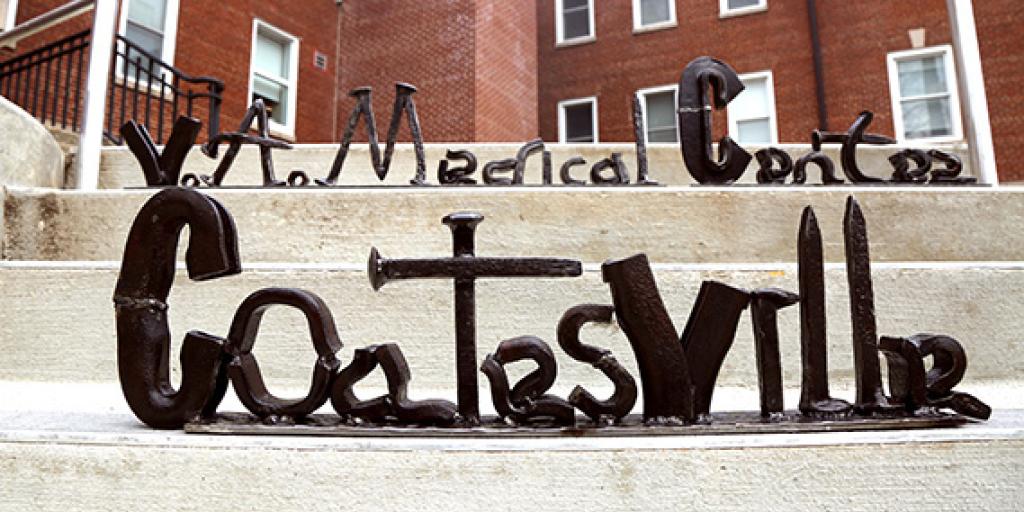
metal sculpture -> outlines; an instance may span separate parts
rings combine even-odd
[[[841,151],[841,163],[843,171],[849,181],[853,183],[875,183],[882,182],[882,179],[866,175],[860,168],[856,156],[858,144],[888,145],[897,143],[894,139],[880,135],[866,133],[874,118],[874,114],[869,111],[863,111],[846,132],[822,132],[820,136],[823,143],[837,143],[842,144]]]
[[[478,424],[480,419],[477,377],[475,281],[481,278],[542,277],[572,277],[582,275],[581,263],[575,260],[544,258],[485,258],[475,256],[475,229],[484,218],[478,213],[460,212],[447,215],[442,221],[451,229],[453,241],[453,256],[448,258],[392,260],[382,258],[375,248],[371,250],[367,272],[374,290],[378,290],[388,282],[398,280],[433,278],[454,279],[455,324],[456,330],[456,360],[458,409],[463,421],[469,424]]]
[[[130,121],[121,127],[121,136],[136,158],[144,174],[147,186],[152,187],[175,186],[178,182],[182,167],[201,130],[202,123],[197,119],[181,115],[176,121],[163,152],[158,150],[146,126],[135,121]]]
[[[777,148],[766,148],[756,152],[755,157],[759,165],[759,169],[756,176],[758,184],[784,184],[786,179],[793,171],[793,162],[789,154]],[[773,167],[777,162],[779,166],[778,170]]]
[[[476,184],[476,180],[471,177],[476,171],[478,166],[478,161],[476,157],[472,152],[464,150],[456,151],[448,150],[446,154],[446,159],[440,161],[437,176],[438,182],[443,185],[471,185]],[[457,167],[449,169],[449,160],[464,160],[465,165],[461,167]]]
[[[624,185],[629,184],[630,180],[628,172],[622,159],[622,153],[613,153],[610,157],[597,162],[592,166],[590,175],[592,183],[599,185]],[[612,170],[612,176],[607,176],[603,173],[607,170]]]
[[[365,117],[366,127],[372,165],[379,180],[384,181],[389,173],[403,114],[407,117],[412,137],[416,162],[415,177],[409,182],[414,185],[424,185],[426,180],[426,160],[422,134],[418,117],[412,96],[418,90],[414,85],[398,82],[396,86],[396,95],[383,158],[381,156],[375,117],[372,108],[372,89],[368,87],[356,88],[349,93],[351,97],[356,98],[357,104],[350,117],[338,152],[327,177],[315,180],[321,186],[334,186],[340,176],[360,119]]]
[[[571,174],[573,166],[574,167],[582,166],[587,164],[586,160],[581,157],[574,157],[569,159],[561,166],[560,173],[560,179],[564,185],[581,186],[587,183],[584,181],[573,178]]]
[[[678,124],[680,132],[680,146],[684,162],[691,176],[700,184],[731,184],[744,174],[752,156],[726,135],[719,143],[719,161],[713,160],[712,133],[712,108],[723,109],[745,89],[735,71],[724,62],[708,57],[699,57],[688,64],[683,72],[678,89]],[[708,88],[713,90],[712,98],[708,97]]]
[[[641,185],[658,185],[657,181],[649,179],[649,167],[647,151],[647,140],[643,112],[641,104],[641,99],[639,94],[633,94],[631,105],[632,107],[631,112],[633,123],[638,175],[637,182]]]
[[[130,230],[113,298],[116,312],[118,369],[122,390],[130,408],[141,421],[154,428],[173,429],[199,417],[213,415],[227,388],[226,358],[223,348],[227,340],[204,332],[192,331],[186,335],[181,352],[182,379],[180,389],[175,391],[170,381],[170,333],[167,316],[167,299],[174,280],[178,238],[184,226],[189,226],[189,243],[186,261],[189,278],[196,281],[207,281],[239,273],[241,269],[235,225],[227,210],[215,199],[187,189],[173,188],[156,193],[141,209]]]
[[[231,168],[242,146],[246,144],[259,146],[264,188],[286,186],[285,182],[278,180],[275,175],[272,153],[273,149],[292,150],[291,145],[271,137],[269,131],[269,118],[263,99],[256,99],[249,108],[241,123],[237,132],[219,133],[202,146],[203,153],[213,159],[217,158],[220,144],[226,142],[229,146],[212,177],[204,176],[186,175],[182,180],[182,185],[195,186],[203,185],[220,188],[226,175]],[[257,124],[257,136],[249,134],[254,120]]]
[[[191,228],[187,267],[192,280],[212,279],[240,272],[236,230],[228,212],[215,200],[193,189],[168,188],[155,195],[140,211],[130,233],[114,298],[117,324],[119,376],[128,405],[141,421],[156,428],[182,428],[198,432],[303,433],[428,435],[449,431],[461,435],[580,435],[580,431],[616,433],[840,430],[844,428],[905,428],[960,424],[968,417],[987,419],[992,410],[977,398],[954,389],[965,375],[967,357],[959,341],[944,335],[876,336],[865,220],[855,200],[849,199],[844,223],[858,396],[854,405],[829,396],[826,357],[822,240],[812,209],[805,208],[798,237],[800,296],[774,287],[747,291],[713,281],[704,281],[682,335],[677,332],[665,308],[646,255],[605,262],[600,270],[610,289],[613,306],[590,304],[569,308],[557,325],[558,346],[570,357],[604,373],[615,389],[604,401],[577,385],[566,399],[550,393],[558,373],[553,347],[533,335],[506,339],[478,365],[476,354],[475,281],[480,278],[573,277],[583,273],[579,261],[549,258],[489,258],[475,256],[475,228],[484,217],[474,213],[452,213],[443,219],[453,233],[453,257],[388,261],[372,248],[367,268],[374,290],[393,280],[431,278],[454,279],[455,294],[457,401],[408,399],[411,372],[399,345],[390,342],[357,349],[347,366],[336,355],[342,344],[327,304],[310,291],[273,287],[253,293],[239,305],[226,338],[194,331],[186,335],[181,356],[182,386],[174,391],[169,378],[169,337],[166,302],[174,276],[177,239],[183,227]],[[268,391],[252,351],[265,311],[279,305],[301,310],[317,357],[308,394],[297,400],[280,399]],[[752,312],[761,410],[753,414],[709,412],[718,373],[734,341],[740,315],[749,306]],[[799,414],[785,412],[777,312],[800,301],[802,386]],[[608,350],[581,343],[581,328],[590,322],[610,323],[614,317],[636,355],[644,398],[642,416],[629,415],[638,398],[638,383]],[[380,366],[387,381],[387,394],[361,401],[354,387]],[[488,378],[497,418],[480,416],[477,369]],[[230,383],[250,415],[216,413]],[[532,360],[537,368],[511,386],[505,365]],[[887,357],[890,396],[882,389],[879,355]],[[329,399],[338,416],[326,417],[316,413]],[[590,420],[581,422],[576,409]]]

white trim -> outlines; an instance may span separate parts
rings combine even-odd
[[[8,31],[16,26],[16,19],[18,7],[18,0],[7,0],[7,9],[3,27],[2,30],[4,31]]]
[[[636,92],[640,100],[641,113],[644,124],[644,128],[643,133],[645,144],[651,145],[648,134],[650,129],[649,118],[647,107],[647,101],[646,97],[649,95],[672,91],[674,98],[673,105],[678,105],[678,84],[668,85],[641,89]],[[676,145],[680,139],[679,126],[677,116],[673,115],[675,120],[676,136]],[[652,143],[655,144],[669,144],[667,143]],[[677,111],[674,106],[673,113]]]
[[[769,114],[770,138],[769,144],[778,144],[779,139],[778,132],[776,102],[774,88],[773,72],[770,70],[755,72],[738,75],[741,82],[764,79],[766,80],[766,90]],[[740,118],[733,114],[732,108],[728,108],[727,113],[729,135],[738,141],[738,122],[744,120],[761,118],[748,117]]]
[[[598,100],[596,96],[591,96],[561,101],[558,104],[558,116],[559,142],[565,144],[566,140],[565,108],[583,104],[590,103],[592,107],[593,133],[593,144],[597,144],[599,140],[598,115]]]
[[[164,17],[164,22],[160,60],[169,65],[173,65],[176,48],[176,40],[180,5],[179,0],[165,0],[166,10]],[[118,34],[124,36],[126,31],[127,19],[131,0],[122,0],[120,18],[118,26]],[[125,78],[122,74],[122,66],[116,66],[116,75],[120,78]]]
[[[88,73],[85,82],[84,106],[78,152],[75,158],[77,165],[77,181],[76,185],[79,190],[94,191],[98,188],[103,145],[105,113],[112,53],[114,48],[117,0],[97,0],[94,11],[92,30],[92,42],[89,48]]]
[[[720,0],[720,18],[728,18],[763,12],[768,10],[768,0],[759,0],[759,3],[755,5],[739,8],[729,8],[729,0]]]
[[[254,19],[252,33],[248,92],[247,97],[250,102],[254,91],[254,78],[257,73],[252,66],[255,61],[257,45],[257,36],[260,30],[265,30],[277,38],[286,40],[289,53],[289,75],[286,80],[276,77],[259,74],[264,78],[270,80],[287,87],[287,119],[285,124],[281,124],[272,119],[269,120],[270,128],[274,135],[288,139],[295,140],[296,127],[298,83],[299,39],[292,35],[260,19]]]
[[[941,45],[930,47],[888,53],[887,62],[894,130],[897,140],[904,142],[908,141],[930,143],[954,142],[963,141],[960,99],[955,64],[951,45]],[[946,75],[946,82],[949,89],[947,93],[938,96],[949,96],[951,121],[953,133],[947,136],[908,139],[905,135],[905,128],[901,103],[903,98],[900,93],[898,62],[933,56],[943,56]]]
[[[669,19],[667,20],[645,25],[642,22],[642,0],[633,0],[633,33],[641,33],[675,27],[678,25],[676,10],[676,0],[667,0],[669,8]]]
[[[595,5],[594,0],[587,0],[589,20],[589,34],[585,36],[581,36],[565,40],[564,32],[563,0],[555,0],[556,45],[557,46],[568,46],[592,42],[596,40]]]

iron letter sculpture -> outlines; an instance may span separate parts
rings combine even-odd
[[[611,291],[613,306],[588,304],[569,309],[557,327],[558,346],[570,357],[603,372],[615,386],[611,397],[601,401],[578,385],[566,400],[549,392],[557,377],[556,357],[550,346],[538,337],[522,336],[504,341],[479,365],[476,357],[475,282],[479,278],[574,277],[583,274],[579,261],[550,258],[488,258],[475,254],[475,230],[484,217],[475,213],[452,213],[443,219],[453,233],[453,256],[444,258],[388,260],[372,249],[367,268],[372,288],[378,289],[393,280],[437,278],[454,280],[458,404],[439,399],[416,401],[408,399],[409,367],[398,345],[391,343],[358,349],[347,367],[335,356],[342,344],[328,306],[311,291],[273,287],[254,292],[239,306],[227,338],[195,331],[186,336],[181,355],[182,387],[174,391],[169,380],[170,349],[166,302],[174,277],[177,240],[183,227],[190,227],[187,271],[193,280],[209,280],[240,273],[236,229],[229,213],[218,201],[190,188],[168,188],[156,194],[142,207],[130,232],[114,297],[117,326],[119,376],[128,405],[140,420],[155,428],[182,428],[205,432],[275,432],[294,427],[326,429],[338,435],[399,426],[405,434],[453,429],[465,434],[546,432],[569,433],[582,429],[639,432],[652,428],[681,433],[777,424],[779,431],[814,428],[842,429],[844,422],[868,422],[874,428],[949,425],[991,415],[991,409],[977,398],[954,389],[966,373],[966,354],[958,341],[943,335],[877,338],[865,220],[856,201],[850,197],[844,222],[853,326],[857,395],[854,406],[829,396],[825,352],[824,290],[820,234],[812,209],[804,210],[798,237],[800,295],[774,288],[750,292],[711,280],[703,283],[683,334],[679,336],[664,306],[649,262],[644,254],[603,264],[601,272]],[[252,350],[264,312],[276,305],[298,308],[305,315],[317,359],[307,397],[284,401],[268,392]],[[711,414],[710,406],[718,373],[733,342],[741,313],[750,306],[753,321],[761,407],[757,419],[735,420],[728,414]],[[798,416],[784,411],[777,313],[799,301],[801,324],[802,391]],[[635,380],[609,351],[580,343],[580,328],[590,322],[608,323],[615,318],[636,354],[644,400],[642,418],[629,415],[639,395]],[[387,378],[388,394],[367,400],[357,399],[353,387],[379,366]],[[488,378],[497,419],[480,415],[477,370]],[[251,416],[216,413],[230,382]],[[523,360],[533,360],[538,368],[511,386],[504,365]],[[879,355],[888,358],[890,395],[882,389]],[[329,400],[338,415],[330,419],[315,413]],[[935,412],[939,408],[953,409],[955,415]],[[589,420],[577,418],[578,408]]]

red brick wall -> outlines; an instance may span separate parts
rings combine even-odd
[[[398,81],[414,84],[419,90],[415,97],[424,136],[428,141],[474,141],[475,125],[473,110],[475,94],[475,30],[475,9],[473,0],[407,0],[365,1],[357,0],[343,2],[341,89],[344,93],[358,86],[371,86],[374,90],[374,108],[382,138],[386,132],[394,98],[394,83]],[[338,119],[342,129],[355,102],[343,95],[338,108]],[[408,129],[404,124],[400,140],[409,140]]]
[[[768,11],[720,20],[718,2],[710,0],[676,0],[678,27],[641,34],[632,32],[632,2],[628,0],[601,0],[596,2],[596,42],[556,49],[555,42],[554,0],[538,1],[540,131],[545,140],[558,140],[557,103],[562,100],[593,95],[598,97],[600,141],[632,141],[629,100],[637,89],[676,83],[687,62],[700,55],[712,55],[729,63],[740,73],[769,69],[773,71],[780,142],[807,142],[810,131],[817,126],[817,107],[805,0],[769,0]],[[951,38],[945,0],[895,1],[891,0],[825,1],[818,0],[829,128],[844,130],[861,110],[873,110],[877,116],[871,131],[892,135],[894,130],[886,59],[887,53],[912,48],[908,30],[925,28],[927,46],[950,44]],[[1024,44],[1019,28],[1024,24],[1024,2],[1013,0],[975,1],[976,17],[987,85],[998,164],[1003,180],[1024,180],[1024,172],[1014,160],[1014,150],[1024,143]],[[716,138],[726,131],[726,115],[716,113]]]
[[[536,9],[532,0],[478,0],[476,7],[476,57],[475,128],[474,141],[521,142],[537,137],[538,132],[538,73]]]

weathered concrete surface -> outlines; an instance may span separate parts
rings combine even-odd
[[[0,132],[4,136],[3,144],[0,144],[0,185],[60,188],[64,183],[64,153],[54,138],[44,126],[22,109],[0,95]]]
[[[466,440],[372,440],[198,436],[145,430],[125,414],[32,414],[29,420],[62,425],[55,431],[0,430],[0,510],[150,510],[314,510],[335,505],[346,510],[444,510],[454,505],[471,510],[771,510],[816,511],[838,508],[856,510],[958,511],[976,506],[995,511],[1019,510],[1024,473],[1024,435],[1019,411],[999,411],[990,424],[936,431],[804,434],[800,435],[584,439]],[[101,433],[88,432],[97,423],[103,424]]]
[[[354,348],[387,341],[399,342],[408,359],[413,375],[412,390],[418,398],[423,390],[454,390],[454,340],[450,282],[439,281],[395,282],[374,293],[362,269],[248,270],[238,277],[192,284],[181,271],[168,303],[175,347],[186,330],[197,329],[224,335],[236,308],[249,293],[266,286],[302,287],[321,295],[332,310],[344,344],[342,359],[348,361]],[[0,381],[77,382],[116,382],[115,333],[111,296],[117,269],[62,266],[47,268],[12,268],[10,263],[0,273]],[[880,334],[909,335],[920,332],[944,333],[961,340],[971,361],[962,389],[970,390],[972,383],[1017,381],[1024,372],[1024,347],[1019,338],[1024,329],[1023,267],[967,266],[928,268],[875,265],[874,274]],[[559,318],[569,307],[584,303],[610,303],[609,291],[594,268],[578,279],[478,282],[478,353],[481,358],[504,339],[527,334],[538,335],[556,348],[560,376],[554,390],[564,396],[578,383],[598,391],[610,387],[603,375],[563,355],[553,334]],[[302,316],[292,309],[272,309],[266,316],[255,351],[273,389],[307,389],[314,356]],[[676,326],[683,329],[702,279],[713,279],[749,289],[770,286],[798,289],[794,267],[704,270],[660,266],[655,269],[660,289]],[[849,311],[844,270],[832,266],[828,269],[829,371],[835,387],[848,386],[853,377]],[[719,385],[752,388],[757,383],[751,324],[744,313],[735,344],[721,371]],[[780,313],[785,385],[792,390],[800,387],[799,312],[795,306]],[[630,346],[615,325],[586,327],[583,340],[612,350],[634,375],[638,375]],[[384,378],[374,375],[365,388],[379,388]],[[514,372],[530,369],[524,364]]]
[[[796,258],[796,233],[802,208],[813,204],[823,231],[828,261],[843,261],[842,220],[846,197],[852,193],[861,201],[868,223],[874,261],[1018,261],[1024,251],[1024,188],[845,188],[789,187],[768,190],[757,188],[630,187],[610,189],[438,189],[258,190],[219,190],[211,193],[223,201],[238,223],[243,262],[364,262],[371,246],[377,246],[388,257],[436,256],[451,253],[450,232],[439,221],[445,214],[462,209],[481,211],[487,218],[478,231],[477,251],[483,255],[562,256],[593,263],[645,251],[653,261],[668,263],[793,262]],[[6,197],[4,257],[10,260],[120,260],[129,226],[140,206],[155,192],[146,190],[87,193],[13,188]]]
[[[559,184],[559,169],[564,162],[574,156],[582,156],[589,165],[574,168],[573,174],[576,179],[588,180],[590,166],[616,152],[622,153],[632,181],[636,181],[637,167],[634,144],[549,144],[548,148],[552,153],[554,181]],[[275,170],[279,179],[285,179],[292,170],[302,170],[312,178],[326,177],[338,150],[338,145],[296,145],[292,151],[274,151]],[[486,162],[516,157],[520,144],[483,144],[449,143],[426,145],[428,183],[437,184],[438,161],[444,159],[447,149],[465,149],[473,152],[479,160],[479,168],[475,177],[480,183],[482,167]],[[145,187],[145,181],[136,161],[126,147],[104,149],[100,183],[101,188]],[[649,166],[652,178],[665,185],[688,185],[694,182],[686,171],[678,144],[653,144],[648,149]],[[368,145],[357,144],[352,146],[338,183],[345,185],[378,185],[382,183],[371,169]],[[258,151],[255,147],[244,147],[223,184],[232,186],[263,184]],[[858,158],[862,169],[869,174],[887,178],[894,172],[886,158],[901,150],[904,146],[874,147],[865,145],[858,150]],[[415,160],[411,144],[401,144],[397,147],[390,174],[383,183],[391,185],[407,185],[415,173]],[[196,147],[186,162],[183,172],[211,175],[219,162],[204,155]],[[541,158],[539,154],[530,159],[527,166],[527,183],[541,183]],[[794,161],[810,151],[809,144],[784,144],[777,146],[790,154]],[[822,149],[835,163],[838,176],[842,177],[838,145],[827,145]],[[961,156],[965,163],[965,175],[971,175],[965,146],[936,146]],[[742,181],[754,184],[758,163],[753,159]],[[809,183],[820,183],[819,171],[813,165],[809,170]],[[752,146],[745,149],[752,153],[761,148]]]

